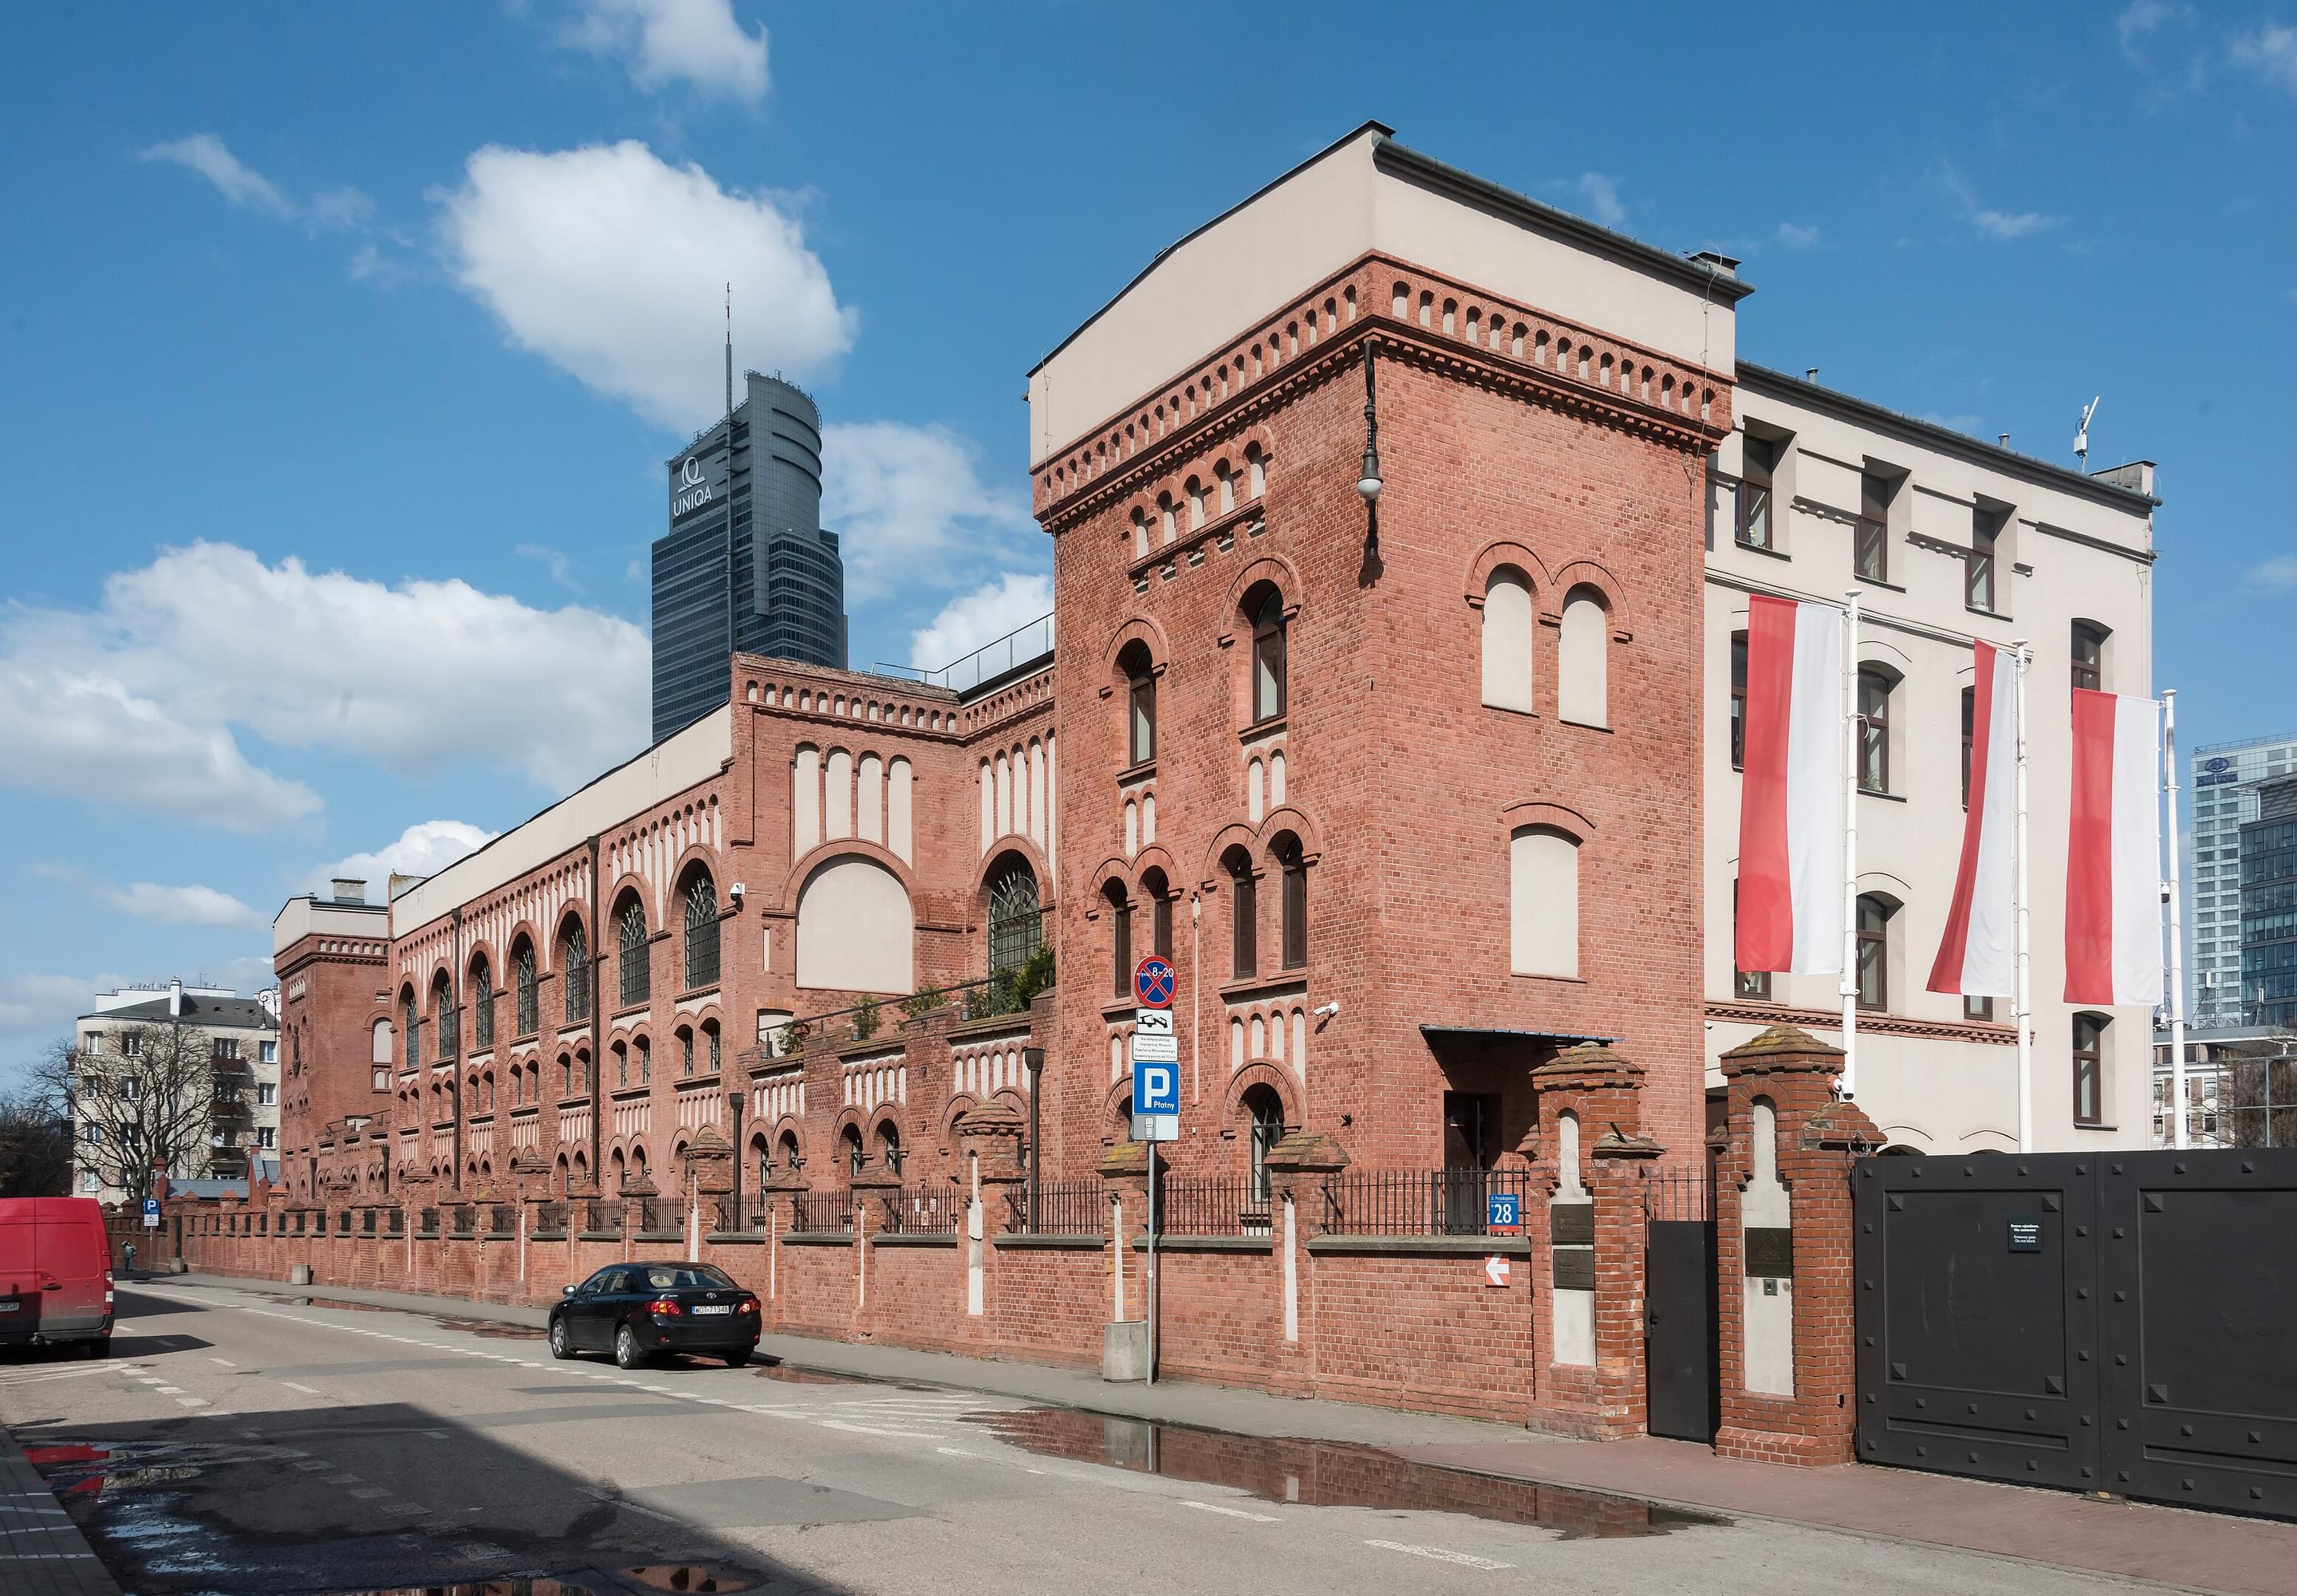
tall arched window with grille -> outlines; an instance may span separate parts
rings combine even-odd
[[[1020,967],[1035,952],[1041,940],[1041,916],[1036,880],[1031,868],[1017,857],[993,878],[990,890],[988,918],[988,968],[990,975]]]
[[[403,1063],[406,1067],[412,1068],[420,1064],[418,1032],[418,1013],[411,988],[402,995],[402,1013]]]
[[[634,895],[627,900],[618,920],[618,961],[620,1004],[624,1008],[644,1003],[649,1000],[650,977],[645,912],[641,901]]]
[[[473,1047],[482,1049],[492,1047],[494,1037],[493,990],[490,967],[484,955],[474,960],[471,979]]]
[[[1254,640],[1252,661],[1252,719],[1256,724],[1285,714],[1288,703],[1288,638],[1282,596],[1272,586],[1266,587],[1251,613]]]
[[[706,871],[697,871],[685,893],[685,942],[684,958],[686,986],[688,991],[715,984],[720,980],[720,913],[714,882]]]
[[[570,920],[562,936],[560,966],[564,991],[564,1020],[570,1024],[588,1019],[589,1009],[589,978],[587,938],[580,922]]]
[[[517,1034],[523,1036],[533,1034],[539,1028],[536,963],[531,947],[522,942],[515,956],[515,1022]]]

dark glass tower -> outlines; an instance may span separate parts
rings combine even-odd
[[[730,654],[739,651],[844,669],[847,661],[842,563],[837,537],[819,527],[820,444],[819,411],[808,395],[786,382],[750,372],[744,403],[668,463],[670,531],[653,546],[653,736],[656,742],[730,698]]]

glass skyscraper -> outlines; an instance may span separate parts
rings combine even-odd
[[[669,462],[669,531],[653,546],[653,737],[658,741],[730,698],[730,655],[737,651],[844,669],[846,664],[846,621],[843,605],[843,567],[837,537],[819,527],[820,464],[819,412],[811,399],[790,383],[750,372],[744,402]]]
[[[2235,1026],[2259,1023],[2244,977],[2244,844],[2257,844],[2260,785],[2297,774],[2297,736],[2283,736],[2199,747],[2191,754],[2192,820],[2186,872],[2190,947],[2188,1022],[2198,1027]],[[2260,956],[2269,960],[2283,955],[2268,952]]]

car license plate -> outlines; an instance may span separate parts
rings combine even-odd
[[[693,1311],[696,1316],[726,1315],[732,1313],[732,1306],[722,1304],[696,1306]]]
[[[18,1312],[21,1305],[18,1299],[0,1299],[0,1313],[9,1313]]]

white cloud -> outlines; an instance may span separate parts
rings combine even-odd
[[[221,926],[261,925],[262,918],[252,907],[228,894],[203,885],[169,886],[147,882],[135,882],[125,887],[101,888],[100,896],[109,907],[137,918],[161,925]]]
[[[1025,556],[1036,528],[1021,489],[992,489],[980,481],[974,446],[944,426],[877,422],[828,426],[824,432],[823,525],[840,535],[849,605],[874,599],[902,588],[943,585]]]
[[[2285,89],[2297,92],[2297,27],[2267,21],[2252,33],[2234,36],[2228,46],[2230,57],[2236,63]]]
[[[500,320],[512,343],[549,360],[595,390],[627,400],[663,426],[687,430],[716,415],[720,405],[724,289],[733,283],[735,350],[747,365],[801,378],[826,368],[852,344],[856,314],[838,305],[826,268],[805,244],[802,227],[768,195],[723,189],[698,166],[671,167],[636,140],[552,153],[486,146],[469,157],[462,186],[436,195],[443,253],[459,285]]]
[[[2132,64],[2145,64],[2145,45],[2168,22],[2190,22],[2195,14],[2189,4],[2167,3],[2163,0],[2133,0],[2115,17],[2115,27],[2121,53]]]
[[[927,626],[911,634],[911,662],[923,669],[940,669],[1053,610],[1050,578],[1041,574],[1007,572],[988,584],[951,600]]]
[[[235,736],[243,728],[281,747],[321,749],[370,759],[399,774],[421,776],[462,763],[513,769],[554,793],[587,778],[646,744],[651,654],[643,632],[622,619],[572,605],[548,612],[453,580],[409,580],[393,587],[338,572],[314,573],[292,557],[273,566],[234,545],[198,543],[110,578],[95,610],[13,609],[0,614],[0,745],[10,750],[0,781],[251,831],[313,816],[321,803],[306,786],[250,764]]]
[[[100,989],[117,989],[124,978],[109,975],[89,977],[54,975],[0,975],[0,1034],[39,1042],[68,1034],[77,1016],[93,1010],[95,992]],[[34,1049],[16,1049],[18,1063],[30,1063]],[[0,1090],[11,1085],[4,1074],[0,1074]]]
[[[1783,247],[1793,250],[1807,249],[1815,246],[1820,242],[1821,233],[1819,227],[1814,225],[1802,225],[1782,221],[1775,228],[1775,239]]]
[[[431,876],[492,839],[495,835],[472,824],[455,820],[429,820],[410,826],[395,840],[375,851],[353,853],[331,865],[315,868],[310,881],[315,891],[323,891],[333,878],[356,878],[369,883],[369,901],[382,901],[389,877],[394,874],[418,876]]]
[[[1593,219],[1607,227],[1618,228],[1626,218],[1626,209],[1618,195],[1617,180],[1604,174],[1591,171],[1582,174],[1577,180],[1576,187]]]
[[[682,80],[707,95],[722,95],[757,103],[769,87],[767,32],[762,24],[753,35],[733,15],[731,0],[582,0],[582,16],[567,35],[569,42],[597,53],[627,56],[633,82],[650,92]]]
[[[2244,580],[2251,586],[2276,593],[2297,592],[2297,555],[2278,555],[2260,563],[2247,572]]]
[[[281,218],[293,215],[295,208],[270,181],[238,160],[215,134],[199,133],[147,147],[138,152],[142,160],[177,164],[206,178],[233,206],[267,212]]]
[[[350,231],[362,231],[369,226],[374,216],[375,203],[371,197],[357,188],[347,185],[336,185],[316,194],[309,205],[309,217],[317,226]]]
[[[1931,185],[1946,196],[1961,218],[1982,235],[1996,242],[2011,242],[2059,226],[2068,218],[2062,216],[2030,211],[2012,212],[1981,205],[1969,183],[1952,164],[1942,158],[1932,163],[1929,175]]]

